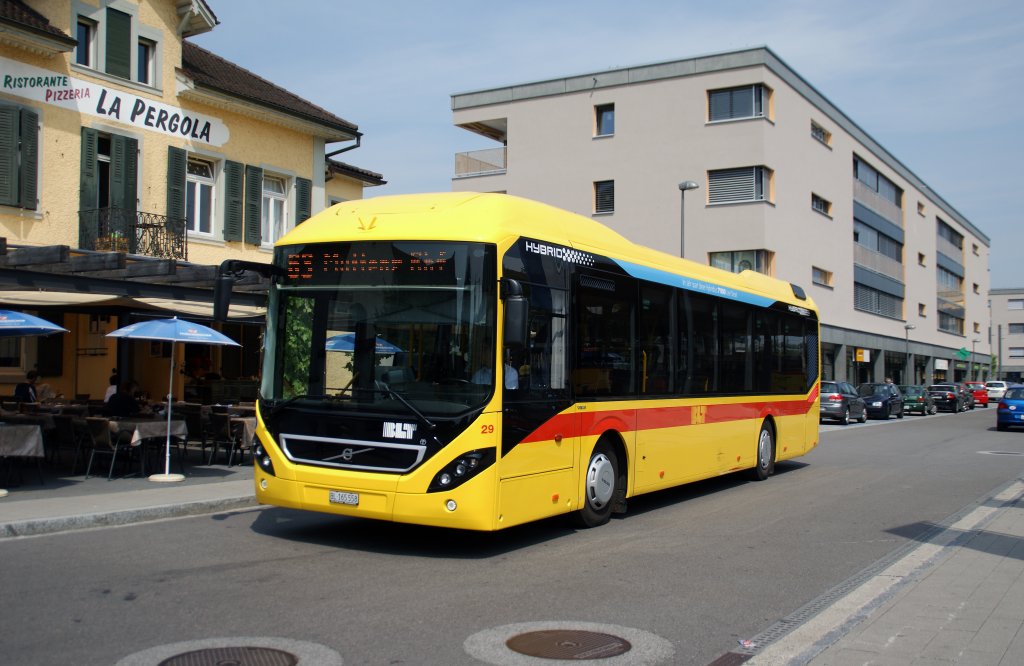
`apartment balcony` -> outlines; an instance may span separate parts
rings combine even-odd
[[[937,235],[936,238],[936,250],[949,258],[954,260],[962,265],[963,261],[963,249],[944,237]]]
[[[890,222],[902,229],[904,227],[902,211],[900,207],[894,203],[882,197],[876,192],[857,179],[854,179],[854,200],[858,201],[866,206]]]
[[[504,174],[506,170],[507,147],[456,153],[455,158],[455,178],[460,178],[490,175]]]
[[[904,282],[904,273],[902,263],[856,242],[853,244],[854,250],[854,263],[875,272],[893,279],[902,283]]]
[[[79,247],[88,250],[115,251],[138,255],[168,259],[187,260],[187,231],[184,219],[175,219],[159,214],[116,208],[103,208],[79,211]]]

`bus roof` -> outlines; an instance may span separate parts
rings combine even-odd
[[[809,296],[804,300],[796,298],[790,284],[751,270],[736,274],[675,256],[634,243],[608,227],[590,218],[539,202],[506,194],[461,192],[432,193],[384,196],[342,202],[309,218],[279,240],[276,245],[288,245],[340,241],[403,240],[452,240],[494,243],[500,247],[506,247],[521,237],[546,241],[656,270],[683,274],[697,279],[763,295],[773,300],[792,303],[812,310],[817,309]]]

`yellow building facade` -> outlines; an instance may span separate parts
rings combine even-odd
[[[6,0],[0,3],[0,236],[7,242],[0,266],[0,307],[27,310],[58,319],[71,331],[59,341],[9,340],[0,351],[0,391],[36,368],[57,394],[102,396],[112,368],[127,365],[144,389],[156,394],[168,374],[158,349],[123,349],[102,335],[128,322],[131,312],[145,311],[156,300],[201,304],[210,302],[209,283],[181,278],[184,268],[209,267],[227,259],[269,262],[272,242],[302,221],[335,201],[362,198],[364,187],[383,184],[381,175],[331,159],[332,155],[358,146],[362,136],[356,125],[194,44],[188,38],[219,27],[211,7],[201,0]],[[62,248],[54,266],[43,266],[44,248]],[[175,308],[163,301],[163,317]],[[196,314],[183,305],[178,314]]]

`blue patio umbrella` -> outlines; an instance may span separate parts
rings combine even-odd
[[[19,312],[8,310],[0,310],[0,337],[35,336],[43,336],[55,333],[67,333],[67,329],[39,317]]]
[[[355,342],[355,334],[351,332],[335,335],[327,338],[326,345],[326,351],[350,352],[354,352]],[[402,349],[380,337],[376,337],[375,354],[393,354],[403,351]]]
[[[171,351],[167,414],[167,430],[165,456],[165,473],[150,475],[150,480],[163,482],[184,480],[182,475],[173,475],[169,473],[170,459],[171,422],[174,371],[175,342],[229,346],[239,346],[237,342],[217,331],[204,325],[173,317],[175,318],[141,321],[121,328],[107,334],[107,337],[168,342],[172,342]]]

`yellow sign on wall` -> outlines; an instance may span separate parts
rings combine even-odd
[[[870,350],[866,349],[856,348],[855,351],[855,358],[856,362],[870,363]]]

